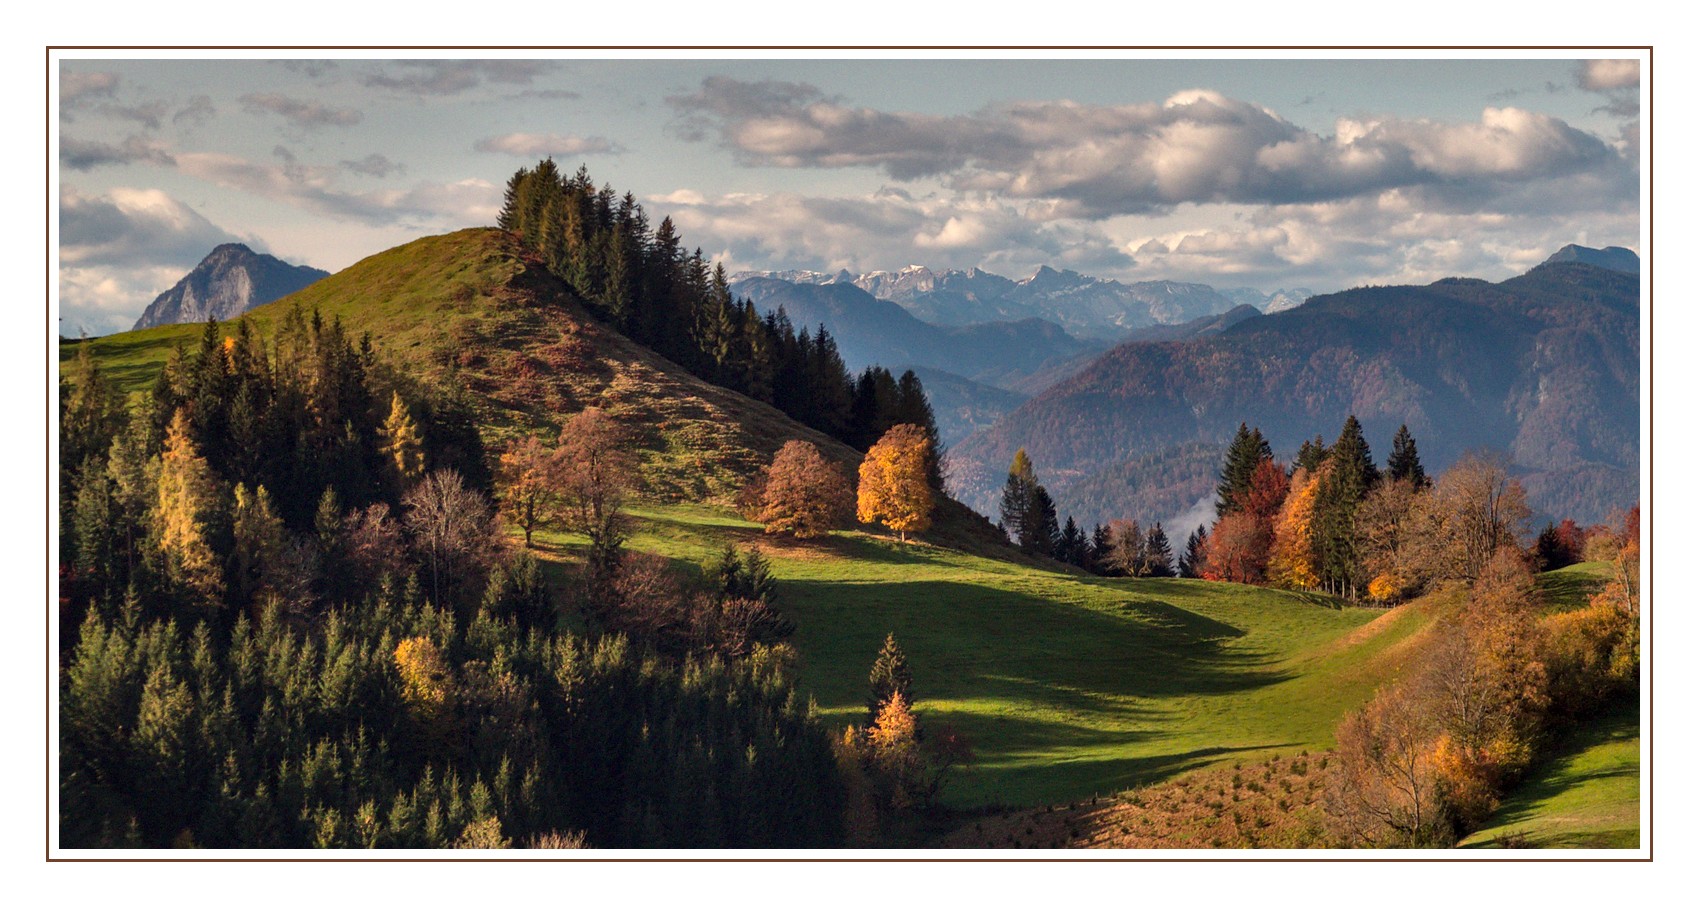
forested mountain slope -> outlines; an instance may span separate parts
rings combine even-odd
[[[1133,342],[1116,347],[1075,376],[1047,390],[952,451],[958,497],[989,513],[1015,450],[1025,447],[1062,510],[1089,522],[1116,517],[1162,520],[1209,494],[1213,476],[1162,466],[1175,455],[1193,459],[1198,445],[1222,446],[1242,421],[1259,426],[1282,458],[1290,458],[1299,444],[1356,413],[1379,459],[1401,423],[1419,439],[1425,463],[1441,470],[1471,448],[1509,450],[1536,511],[1595,522],[1636,499],[1639,459],[1639,302],[1636,276],[1576,262],[1551,262],[1502,283],[1450,278],[1427,286],[1369,287],[1314,298],[1300,308],[1242,322],[1213,335],[1172,342]],[[1182,474],[1193,480],[1167,485],[1146,480]]]

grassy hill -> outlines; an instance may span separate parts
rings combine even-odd
[[[1574,729],[1549,760],[1542,763],[1503,803],[1485,828],[1465,839],[1460,845],[1473,848],[1513,846],[1545,848],[1589,848],[1634,849],[1640,847],[1640,715],[1638,703],[1630,699]]]
[[[1096,578],[854,531],[804,543],[764,536],[759,527],[713,507],[660,506],[637,509],[632,548],[662,554],[682,565],[701,564],[727,543],[759,546],[775,567],[784,612],[797,622],[803,684],[834,728],[862,720],[868,669],[887,632],[895,633],[913,668],[917,707],[924,723],[951,723],[974,743],[978,764],[948,784],[944,800],[954,807],[1039,805],[1105,795],[1203,767],[1330,746],[1338,719],[1400,673],[1414,635],[1429,624],[1433,604],[1415,604],[1390,611],[1345,607],[1331,599],[1244,586],[1185,580]],[[550,558],[570,560],[578,539],[546,533],[539,538]]]
[[[367,258],[298,292],[242,316],[263,338],[294,308],[339,320],[356,336],[368,333],[384,364],[417,378],[462,386],[472,393],[487,446],[494,448],[517,433],[555,433],[566,417],[588,406],[601,406],[635,434],[645,498],[662,502],[730,502],[746,481],[789,439],[807,439],[853,473],[861,454],[788,418],[778,410],[692,376],[686,370],[593,319],[568,289],[510,234],[488,227],[420,239]],[[185,323],[61,345],[61,364],[75,356],[77,343],[90,344],[102,368],[129,393],[143,393],[150,387],[175,347],[193,350],[205,328]],[[937,518],[934,538],[977,549],[996,545],[996,533],[985,520],[953,502],[945,502]]]

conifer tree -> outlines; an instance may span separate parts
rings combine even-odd
[[[1107,565],[1112,543],[1110,529],[1102,524],[1095,524],[1089,543],[1089,552],[1086,567],[1095,574],[1106,574],[1108,570]]]
[[[1387,476],[1392,480],[1409,480],[1415,489],[1425,488],[1428,484],[1426,475],[1418,455],[1416,443],[1406,426],[1402,424],[1393,439],[1387,465]]]
[[[1055,558],[1067,564],[1083,568],[1088,568],[1090,549],[1090,540],[1078,526],[1071,514],[1066,520],[1060,536]]]
[[[1272,459],[1272,448],[1257,428],[1248,429],[1245,423],[1241,423],[1226,452],[1221,478],[1217,488],[1216,510],[1219,519],[1237,511],[1242,507],[1241,499],[1251,487],[1253,475],[1260,461]]]
[[[408,489],[424,475],[424,445],[417,425],[400,395],[397,391],[393,396],[389,414],[381,430],[382,436],[380,451],[385,460],[386,467],[399,490]]]
[[[222,598],[225,582],[212,544],[213,526],[219,507],[217,483],[205,459],[201,457],[191,437],[187,415],[180,409],[168,428],[157,481],[158,495],[153,516],[158,532],[158,547],[163,556],[167,581],[185,593],[194,605],[204,610],[215,609]]]
[[[944,487],[943,449],[941,445],[934,412],[918,377],[913,370],[906,370],[897,381],[896,422],[913,424],[921,427],[927,436],[931,452],[927,472],[929,484],[936,490],[943,491]]]
[[[1028,536],[1021,541],[1023,551],[1051,558],[1056,551],[1060,534],[1054,502],[1046,489],[1041,485],[1036,485],[1033,496],[1029,503],[1029,510],[1023,521],[1024,526],[1028,531]]]
[[[1038,487],[1033,465],[1024,448],[1019,448],[1014,456],[1002,494],[999,525],[1017,544],[1026,549],[1035,534],[1029,524]]]
[[[1179,576],[1185,578],[1197,578],[1201,576],[1200,570],[1206,551],[1208,539],[1208,530],[1200,524],[1188,537],[1186,544],[1177,566]]]
[[[1379,475],[1355,416],[1348,416],[1338,439],[1330,449],[1312,507],[1312,537],[1316,560],[1316,571],[1324,587],[1341,595],[1355,596],[1362,580],[1355,519],[1358,507],[1376,481]]]
[[[892,633],[888,633],[872,667],[869,674],[868,725],[874,725],[883,706],[895,695],[903,697],[906,702],[913,703],[912,674],[905,655]]]
[[[1314,475],[1327,457],[1328,450],[1320,434],[1312,440],[1302,442],[1294,462],[1295,469],[1303,469]]]
[[[1173,577],[1175,573],[1172,550],[1166,534],[1159,521],[1148,530],[1144,548],[1144,576],[1155,577]]]

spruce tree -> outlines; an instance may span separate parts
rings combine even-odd
[[[1414,488],[1421,489],[1429,483],[1419,458],[1416,444],[1406,425],[1402,424],[1393,439],[1391,451],[1387,463],[1387,477],[1396,480],[1409,480]]]
[[[932,455],[928,465],[928,480],[933,489],[944,490],[942,449],[934,412],[918,376],[911,370],[906,370],[897,381],[897,394],[895,423],[910,423],[921,427],[931,442]]]
[[[1147,533],[1145,549],[1145,575],[1155,577],[1174,577],[1175,571],[1172,561],[1172,549],[1160,522],[1153,525]]]
[[[1328,451],[1321,435],[1319,434],[1312,440],[1302,442],[1294,463],[1296,468],[1301,468],[1313,474],[1327,457]]]
[[[913,704],[912,685],[912,673],[908,666],[906,657],[892,633],[888,633],[880,651],[870,670],[867,725],[872,725],[877,718],[881,709],[896,694],[901,694],[906,702]]]
[[[1250,488],[1252,477],[1260,461],[1273,458],[1271,446],[1257,428],[1249,428],[1242,422],[1228,447],[1217,492],[1216,510],[1219,518],[1238,511],[1241,506],[1241,499]]]
[[[1338,439],[1329,451],[1328,467],[1318,487],[1313,513],[1312,541],[1318,570],[1325,588],[1344,596],[1355,596],[1362,579],[1355,519],[1358,507],[1377,480],[1379,475],[1355,416],[1348,416]]]
[[[1102,524],[1095,524],[1089,543],[1089,548],[1086,567],[1095,574],[1103,575],[1107,573],[1106,566],[1112,544],[1110,529]]]
[[[1208,532],[1204,525],[1199,525],[1188,537],[1185,548],[1179,559],[1177,568],[1180,577],[1187,578],[1197,578],[1203,561]]]
[[[1047,557],[1053,557],[1058,545],[1060,533],[1054,501],[1042,485],[1037,485],[1029,506],[1029,512],[1024,521],[1029,534],[1021,542],[1022,551]]]
[[[1038,485],[1031,461],[1023,448],[1016,451],[1004,488],[1000,505],[999,527],[1019,544],[1025,546],[1025,541],[1031,538],[1031,531],[1027,522],[1031,513]]]
[[[1085,568],[1088,563],[1090,541],[1076,523],[1071,514],[1066,520],[1061,532],[1055,558],[1067,564]]]

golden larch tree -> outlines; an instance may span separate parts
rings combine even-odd
[[[1315,502],[1323,471],[1308,471],[1301,467],[1295,470],[1290,482],[1290,491],[1275,521],[1274,535],[1269,564],[1269,580],[1278,586],[1303,590],[1312,589],[1320,584],[1311,533]]]
[[[383,426],[380,449],[388,467],[398,479],[400,488],[405,489],[412,486],[424,474],[424,446],[418,427],[398,393],[393,393],[390,413]]]
[[[166,573],[171,582],[182,587],[204,608],[215,608],[224,593],[222,573],[209,539],[209,522],[217,506],[218,488],[210,467],[198,451],[190,435],[187,414],[178,408],[168,427],[160,464],[155,516],[159,532],[159,547],[165,558]]]
[[[913,424],[898,424],[890,429],[868,452],[860,467],[857,501],[857,519],[864,523],[880,523],[900,534],[900,539],[906,541],[908,533],[921,533],[930,528],[934,502],[933,491],[927,480],[927,467],[931,454],[931,444],[925,430]]]

